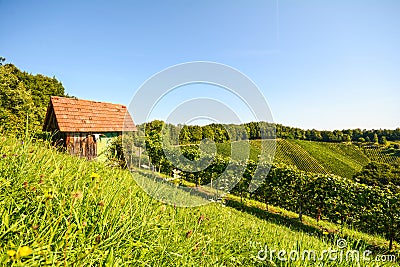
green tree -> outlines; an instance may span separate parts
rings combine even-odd
[[[386,146],[388,144],[387,139],[385,136],[382,136],[380,141],[380,145],[381,144]]]
[[[343,137],[343,142],[350,142],[351,140],[351,138],[349,134],[344,134]]]
[[[202,133],[202,138],[204,139],[208,138],[206,139],[214,140],[214,131],[212,126],[210,125],[205,125],[207,126],[203,126]]]
[[[19,80],[17,76],[13,74],[11,65],[0,66],[0,121],[3,128],[2,131],[22,134],[24,130],[27,120],[32,123],[33,112],[33,106],[34,106],[30,90],[25,87],[24,83]]]
[[[187,125],[184,125],[181,130],[179,134],[179,142],[181,145],[184,144],[189,144],[190,142],[190,138],[191,134]]]
[[[190,135],[190,139],[191,143],[199,143],[202,139],[202,128],[200,126],[196,125],[192,126],[189,126]]]
[[[44,121],[49,100],[51,95],[64,96],[64,89],[61,83],[54,78],[50,78],[39,74],[35,75],[20,71],[18,68],[11,64],[0,65],[0,95],[1,99],[0,108],[2,114],[0,115],[4,131],[16,134],[20,134],[27,124],[28,128],[34,132],[40,132]]]
[[[374,162],[370,162],[359,172],[354,175],[353,178],[357,182],[373,186],[384,186],[390,183],[400,186],[400,168],[397,166],[391,165],[384,163]]]
[[[378,141],[378,136],[375,132],[373,139],[373,142],[377,144],[379,140]]]

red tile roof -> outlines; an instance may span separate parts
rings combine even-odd
[[[58,128],[61,132],[111,132],[132,131],[136,131],[136,127],[127,109],[124,105],[78,99],[52,96],[49,105],[45,121],[44,129],[50,129],[46,126],[49,122],[51,113],[53,108]]]

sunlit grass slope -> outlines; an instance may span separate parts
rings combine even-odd
[[[0,265],[21,266],[207,266],[270,266],[316,266],[322,262],[306,262],[299,260],[291,262],[282,262],[275,259],[275,264],[257,260],[257,253],[266,245],[270,248],[280,250],[314,250],[318,252],[334,246],[335,237],[329,236],[321,238],[302,231],[297,231],[285,226],[279,225],[238,210],[215,203],[195,208],[177,208],[163,204],[145,194],[137,185],[128,171],[108,167],[101,163],[91,162],[57,152],[43,142],[33,144],[27,139],[24,143],[11,138],[2,137],[0,146]],[[325,266],[353,266],[354,263],[333,261],[324,258]]]

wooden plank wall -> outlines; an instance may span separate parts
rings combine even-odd
[[[93,159],[97,157],[97,144],[95,140],[93,135],[89,133],[66,133],[66,147],[67,151],[69,154],[87,158],[89,160]]]

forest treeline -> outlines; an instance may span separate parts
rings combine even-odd
[[[5,59],[0,56],[0,129],[2,133],[19,134],[24,133],[27,126],[29,130],[35,133],[41,132],[42,127],[50,97],[51,95],[61,96],[65,96],[65,91],[63,85],[54,77],[49,77],[39,74],[35,75],[22,71],[12,64],[4,64]]]
[[[327,142],[367,142],[384,144],[388,141],[400,141],[400,127],[394,130],[382,129],[375,130],[349,129],[345,130],[323,131],[313,129],[307,130],[265,122],[251,122],[238,125],[232,124],[211,124],[203,126],[193,125],[173,125],[159,120],[155,120],[145,124],[139,125],[139,131],[143,131],[147,134],[157,132],[163,136],[164,142],[174,145],[199,143],[203,139],[207,138],[219,143],[231,141],[283,138],[281,139],[292,139]]]

